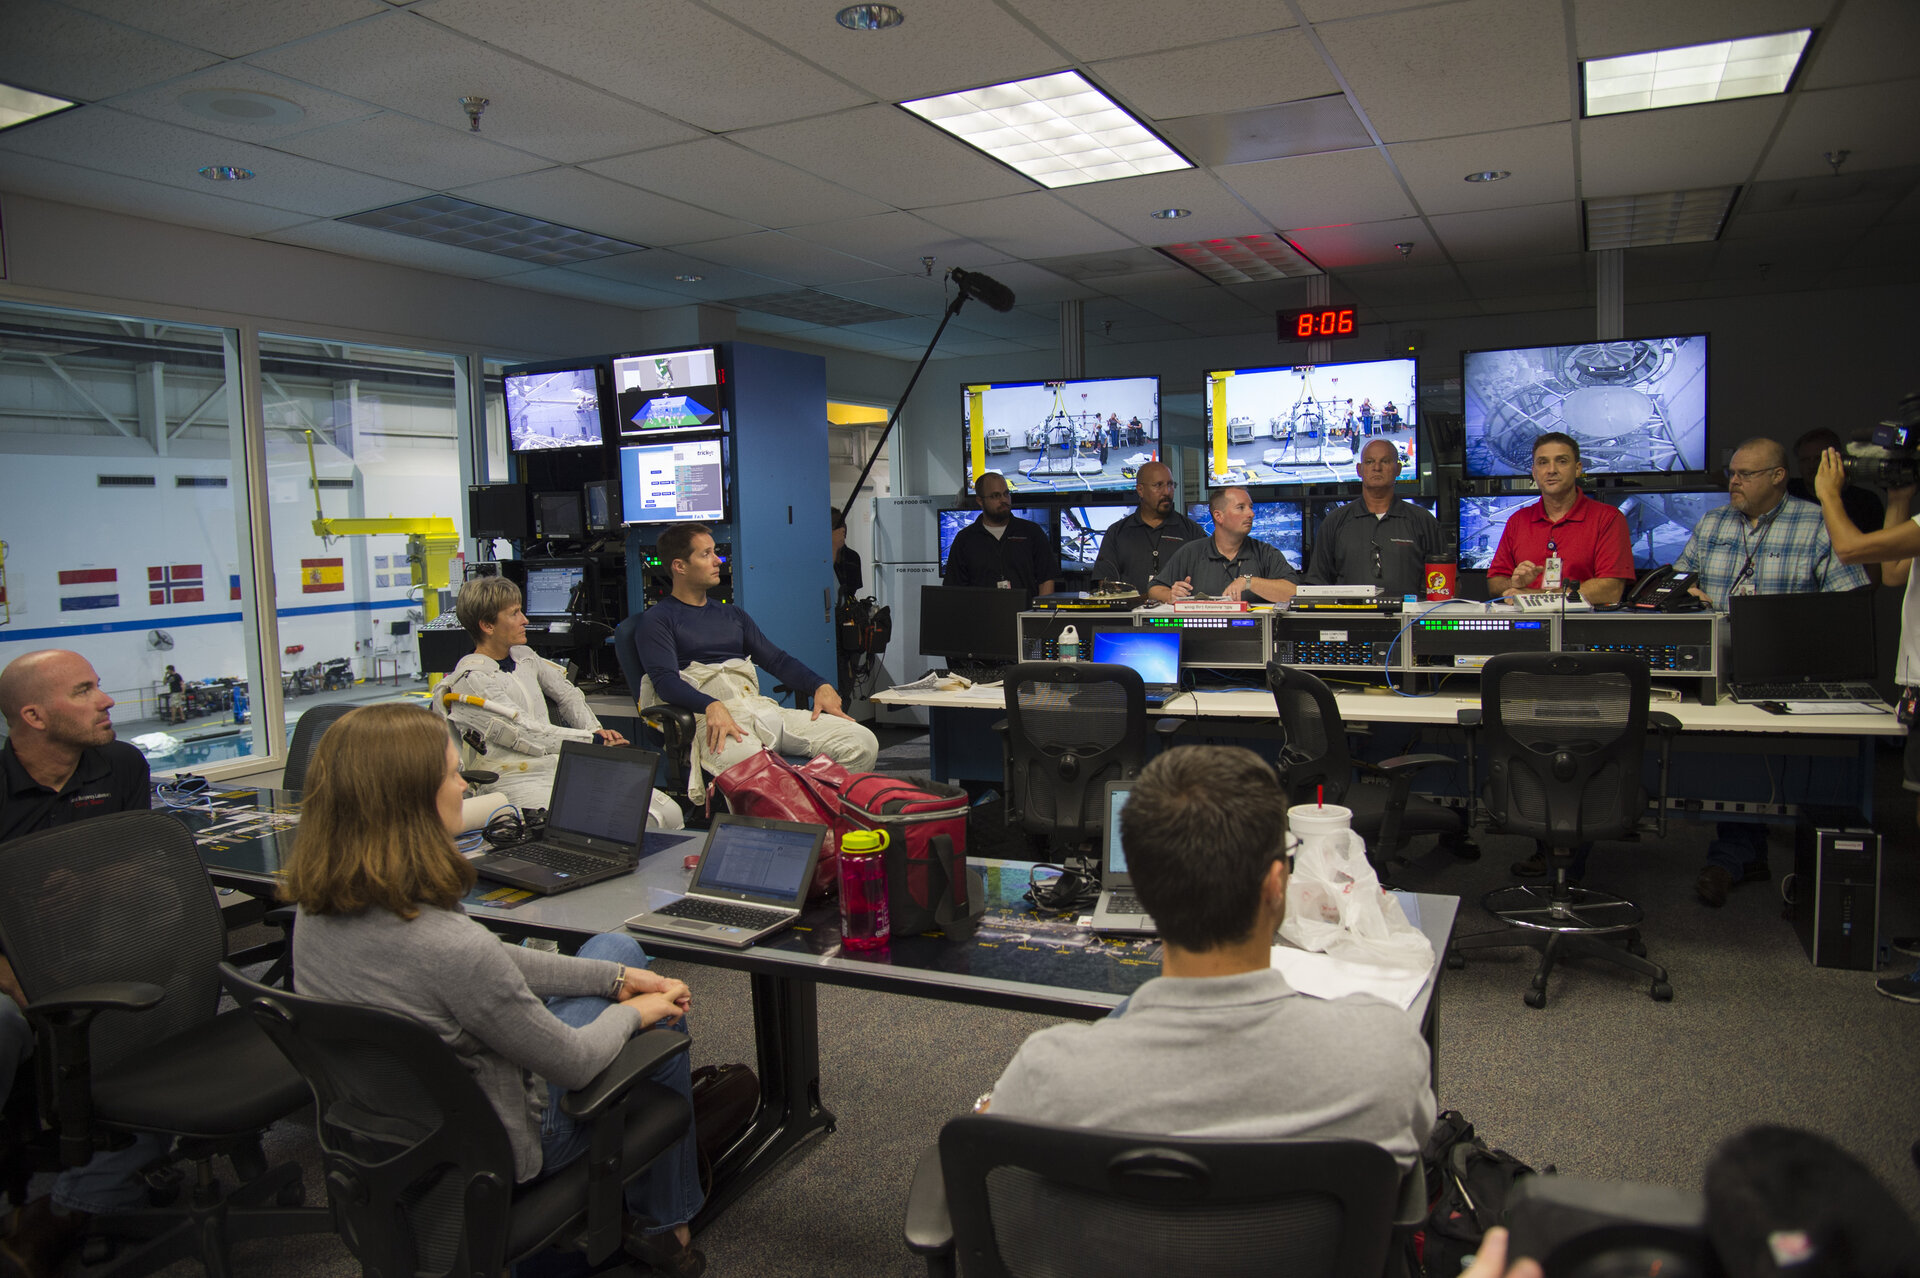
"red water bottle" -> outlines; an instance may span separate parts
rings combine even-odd
[[[886,947],[891,937],[887,879],[884,852],[890,841],[885,830],[855,830],[843,835],[840,854],[840,902],[842,947],[851,950],[870,950]]]

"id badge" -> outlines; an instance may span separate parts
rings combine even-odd
[[[999,589],[1011,589],[1012,585],[1011,581],[1006,579],[1001,579],[996,584]]]
[[[1563,583],[1563,560],[1555,553],[1549,556],[1545,562],[1542,579],[1542,588],[1546,590],[1561,590]]]

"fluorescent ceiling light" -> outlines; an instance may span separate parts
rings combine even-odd
[[[40,118],[73,108],[78,105],[75,101],[43,94],[8,84],[0,84],[0,132]]]
[[[1192,164],[1077,72],[1071,70],[1040,77],[900,103],[904,108],[1049,189],[1191,168]]]
[[[1320,275],[1322,271],[1287,240],[1276,234],[1261,234],[1160,246],[1159,251],[1218,284],[1237,284]]]
[[[1716,241],[1740,187],[1734,186],[1584,200],[1587,251]]]
[[[337,218],[341,222],[553,267],[645,250],[644,246],[444,195],[440,194]]]
[[[1585,61],[1583,65],[1584,114],[1589,117],[1691,104],[1784,93],[1792,79],[1813,31],[1802,29],[1791,32]]]

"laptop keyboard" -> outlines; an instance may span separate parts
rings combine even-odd
[[[746,929],[756,929],[780,923],[791,917],[788,913],[702,898],[684,897],[655,911],[659,914]]]
[[[1116,892],[1109,897],[1107,912],[1114,915],[1140,915],[1148,913],[1138,898],[1131,895]]]
[[[1879,702],[1883,699],[1871,684],[1863,682],[1838,682],[1805,684],[1773,683],[1740,686],[1737,690],[1742,701],[1863,701]]]
[[[555,845],[535,842],[494,849],[501,854],[520,859],[571,875],[578,875],[606,870],[611,863],[608,859],[581,853]]]

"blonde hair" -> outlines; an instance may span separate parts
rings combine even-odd
[[[456,851],[436,805],[450,739],[446,723],[428,710],[396,702],[360,707],[339,719],[324,732],[308,771],[300,818],[279,890],[282,898],[316,914],[354,914],[378,905],[410,921],[423,904],[450,910],[475,883],[475,871]]]
[[[455,604],[456,618],[477,644],[486,639],[481,623],[494,624],[501,613],[522,602],[521,592],[513,582],[502,576],[473,578],[462,585]]]

